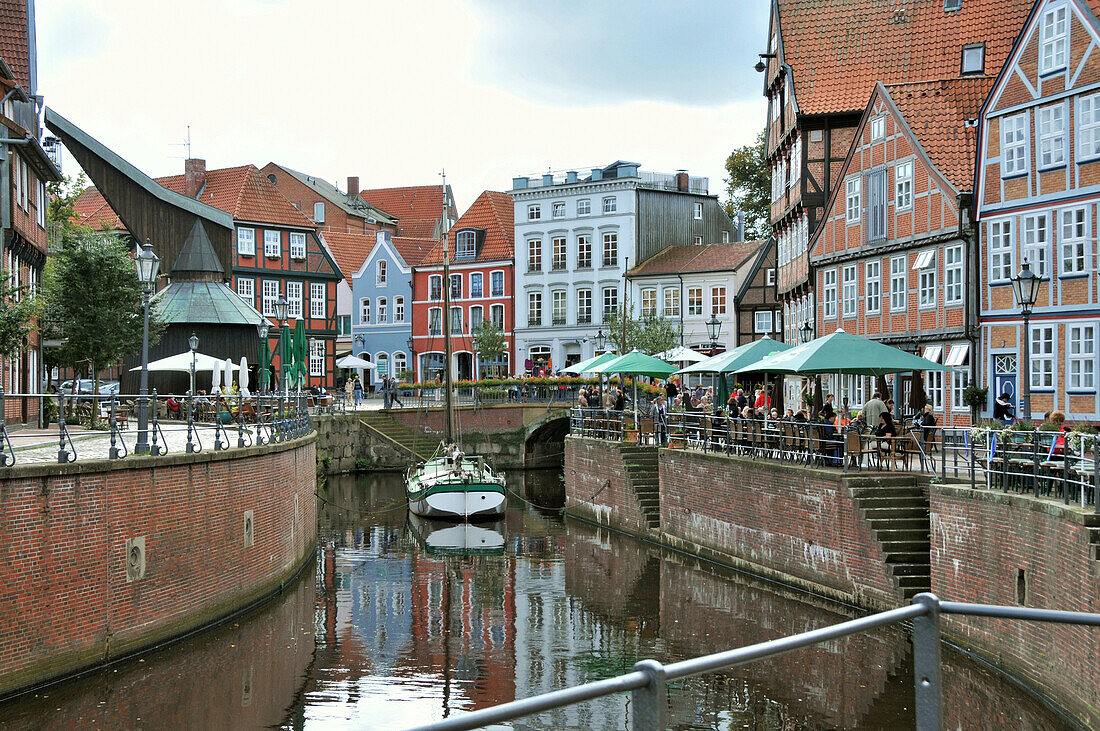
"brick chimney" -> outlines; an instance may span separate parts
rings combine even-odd
[[[348,176],[347,181],[347,194],[353,197],[359,195],[359,180],[358,176]]]
[[[687,172],[683,170],[676,171],[676,186],[678,191],[689,191],[689,176]]]
[[[197,198],[206,182],[206,161],[202,159],[187,159],[185,162],[185,177],[183,194],[191,198]]]

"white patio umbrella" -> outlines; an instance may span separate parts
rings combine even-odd
[[[215,364],[212,371],[212,379],[211,394],[216,394],[221,392],[222,371],[225,365],[219,360]]]
[[[350,354],[336,361],[336,367],[373,370],[377,367],[374,363]]]
[[[249,397],[250,393],[248,388],[249,384],[249,375],[247,359],[245,356],[241,356],[238,377],[238,382],[241,394],[245,397]]]
[[[186,351],[175,355],[166,357],[149,363],[148,368],[150,372],[179,372],[190,373],[192,361],[192,351]],[[224,367],[224,361],[214,357],[200,353],[195,353],[194,356],[196,372],[212,371],[217,363]],[[130,369],[131,372],[141,371],[141,366],[137,366]],[[238,367],[233,365],[234,370]]]
[[[233,384],[233,371],[236,367],[230,358],[226,357],[224,366],[222,371],[224,379],[224,385],[227,390]]]
[[[709,357],[684,346],[678,346],[674,348],[660,353],[653,356],[659,359],[671,363],[697,363],[708,359]]]

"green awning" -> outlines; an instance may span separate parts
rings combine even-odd
[[[738,347],[732,350],[676,371],[677,374],[709,373],[733,373],[772,354],[788,350],[791,346],[766,336],[758,340]]]
[[[592,372],[606,375],[617,374],[645,375],[653,377],[666,378],[676,371],[676,367],[636,350],[594,367],[588,368]]]
[[[828,335],[770,356],[739,368],[736,372],[756,372],[809,375],[822,374],[843,374],[877,376],[910,371],[954,371],[955,369],[867,338],[849,334],[841,329]]]
[[[586,360],[580,362],[566,368],[562,369],[562,373],[577,375],[588,372],[592,372],[594,367],[608,362],[617,358],[617,354],[609,351]]]

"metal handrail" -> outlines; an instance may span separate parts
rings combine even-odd
[[[633,672],[611,678],[535,696],[472,712],[414,728],[418,730],[456,731],[479,728],[631,690],[631,727],[636,731],[666,728],[668,724],[666,686],[669,681],[721,670],[772,657],[816,644],[909,621],[913,622],[915,710],[917,731],[934,731],[942,728],[942,679],[939,616],[945,614],[1071,624],[1100,627],[1100,614],[941,601],[933,593],[923,593],[914,597],[912,604],[821,628],[736,649],[668,664],[649,659],[636,663]]]

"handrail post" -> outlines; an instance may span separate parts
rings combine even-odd
[[[667,707],[666,674],[664,666],[656,660],[649,659],[640,661],[634,665],[634,671],[642,672],[648,677],[647,686],[633,690],[631,695],[632,717],[632,731],[648,731],[667,728]]]
[[[187,454],[191,454],[195,452],[195,446],[193,441],[194,427],[194,389],[192,388],[187,395],[187,440],[185,450]]]
[[[243,412],[243,394],[239,390],[238,395],[238,410],[237,414],[238,426],[238,448],[245,448]]]
[[[939,621],[940,610],[938,597],[931,593],[920,593],[913,598],[915,604],[925,605],[927,612],[913,620],[914,683],[916,714],[916,727],[918,731],[940,731],[942,724],[941,693],[942,679],[940,648],[941,644]]]

